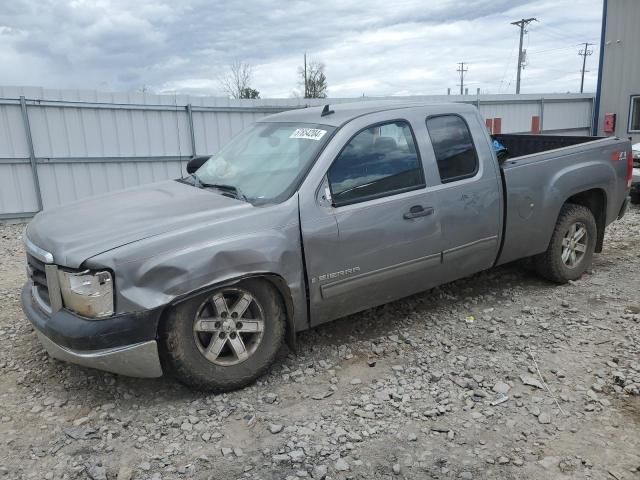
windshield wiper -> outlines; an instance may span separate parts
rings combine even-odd
[[[231,185],[226,184],[210,183],[204,182],[194,173],[192,176],[194,180],[194,186],[200,188],[213,188],[221,190],[226,193],[230,193],[236,198],[248,202],[248,198],[242,192],[238,187]]]
[[[215,188],[227,192],[232,193],[235,197],[244,201],[248,201],[247,197],[242,192],[238,187],[232,185],[222,184],[218,184],[204,183],[203,186],[208,187]]]

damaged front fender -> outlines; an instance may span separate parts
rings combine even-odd
[[[103,267],[109,268],[115,273],[116,309],[118,313],[146,310],[174,304],[194,294],[215,286],[240,280],[247,277],[264,276],[271,279],[284,298],[293,332],[308,329],[308,324],[304,278],[304,269],[300,240],[297,195],[282,204],[263,207],[254,207],[249,214],[207,224],[202,224],[146,239],[95,256],[85,262],[88,268]]]

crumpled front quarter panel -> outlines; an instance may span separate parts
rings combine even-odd
[[[91,258],[85,264],[110,268],[115,272],[116,308],[118,312],[138,311],[155,308],[169,304],[193,292],[214,285],[257,274],[275,274],[282,278],[290,290],[295,316],[296,330],[306,328],[307,316],[302,257],[300,239],[297,195],[282,204],[255,208],[243,216],[210,223],[203,222],[193,226],[136,242]]]

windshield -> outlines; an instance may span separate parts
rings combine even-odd
[[[237,136],[219,152],[214,155],[196,171],[196,183],[206,186],[222,186],[226,189],[233,189],[249,201],[260,203],[283,200],[291,195],[317,155],[335,129],[326,125],[282,123],[256,123]]]

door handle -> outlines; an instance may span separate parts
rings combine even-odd
[[[409,220],[414,218],[428,216],[434,213],[434,207],[427,207],[425,208],[420,205],[413,205],[409,210],[409,211],[403,214],[403,218]]]

